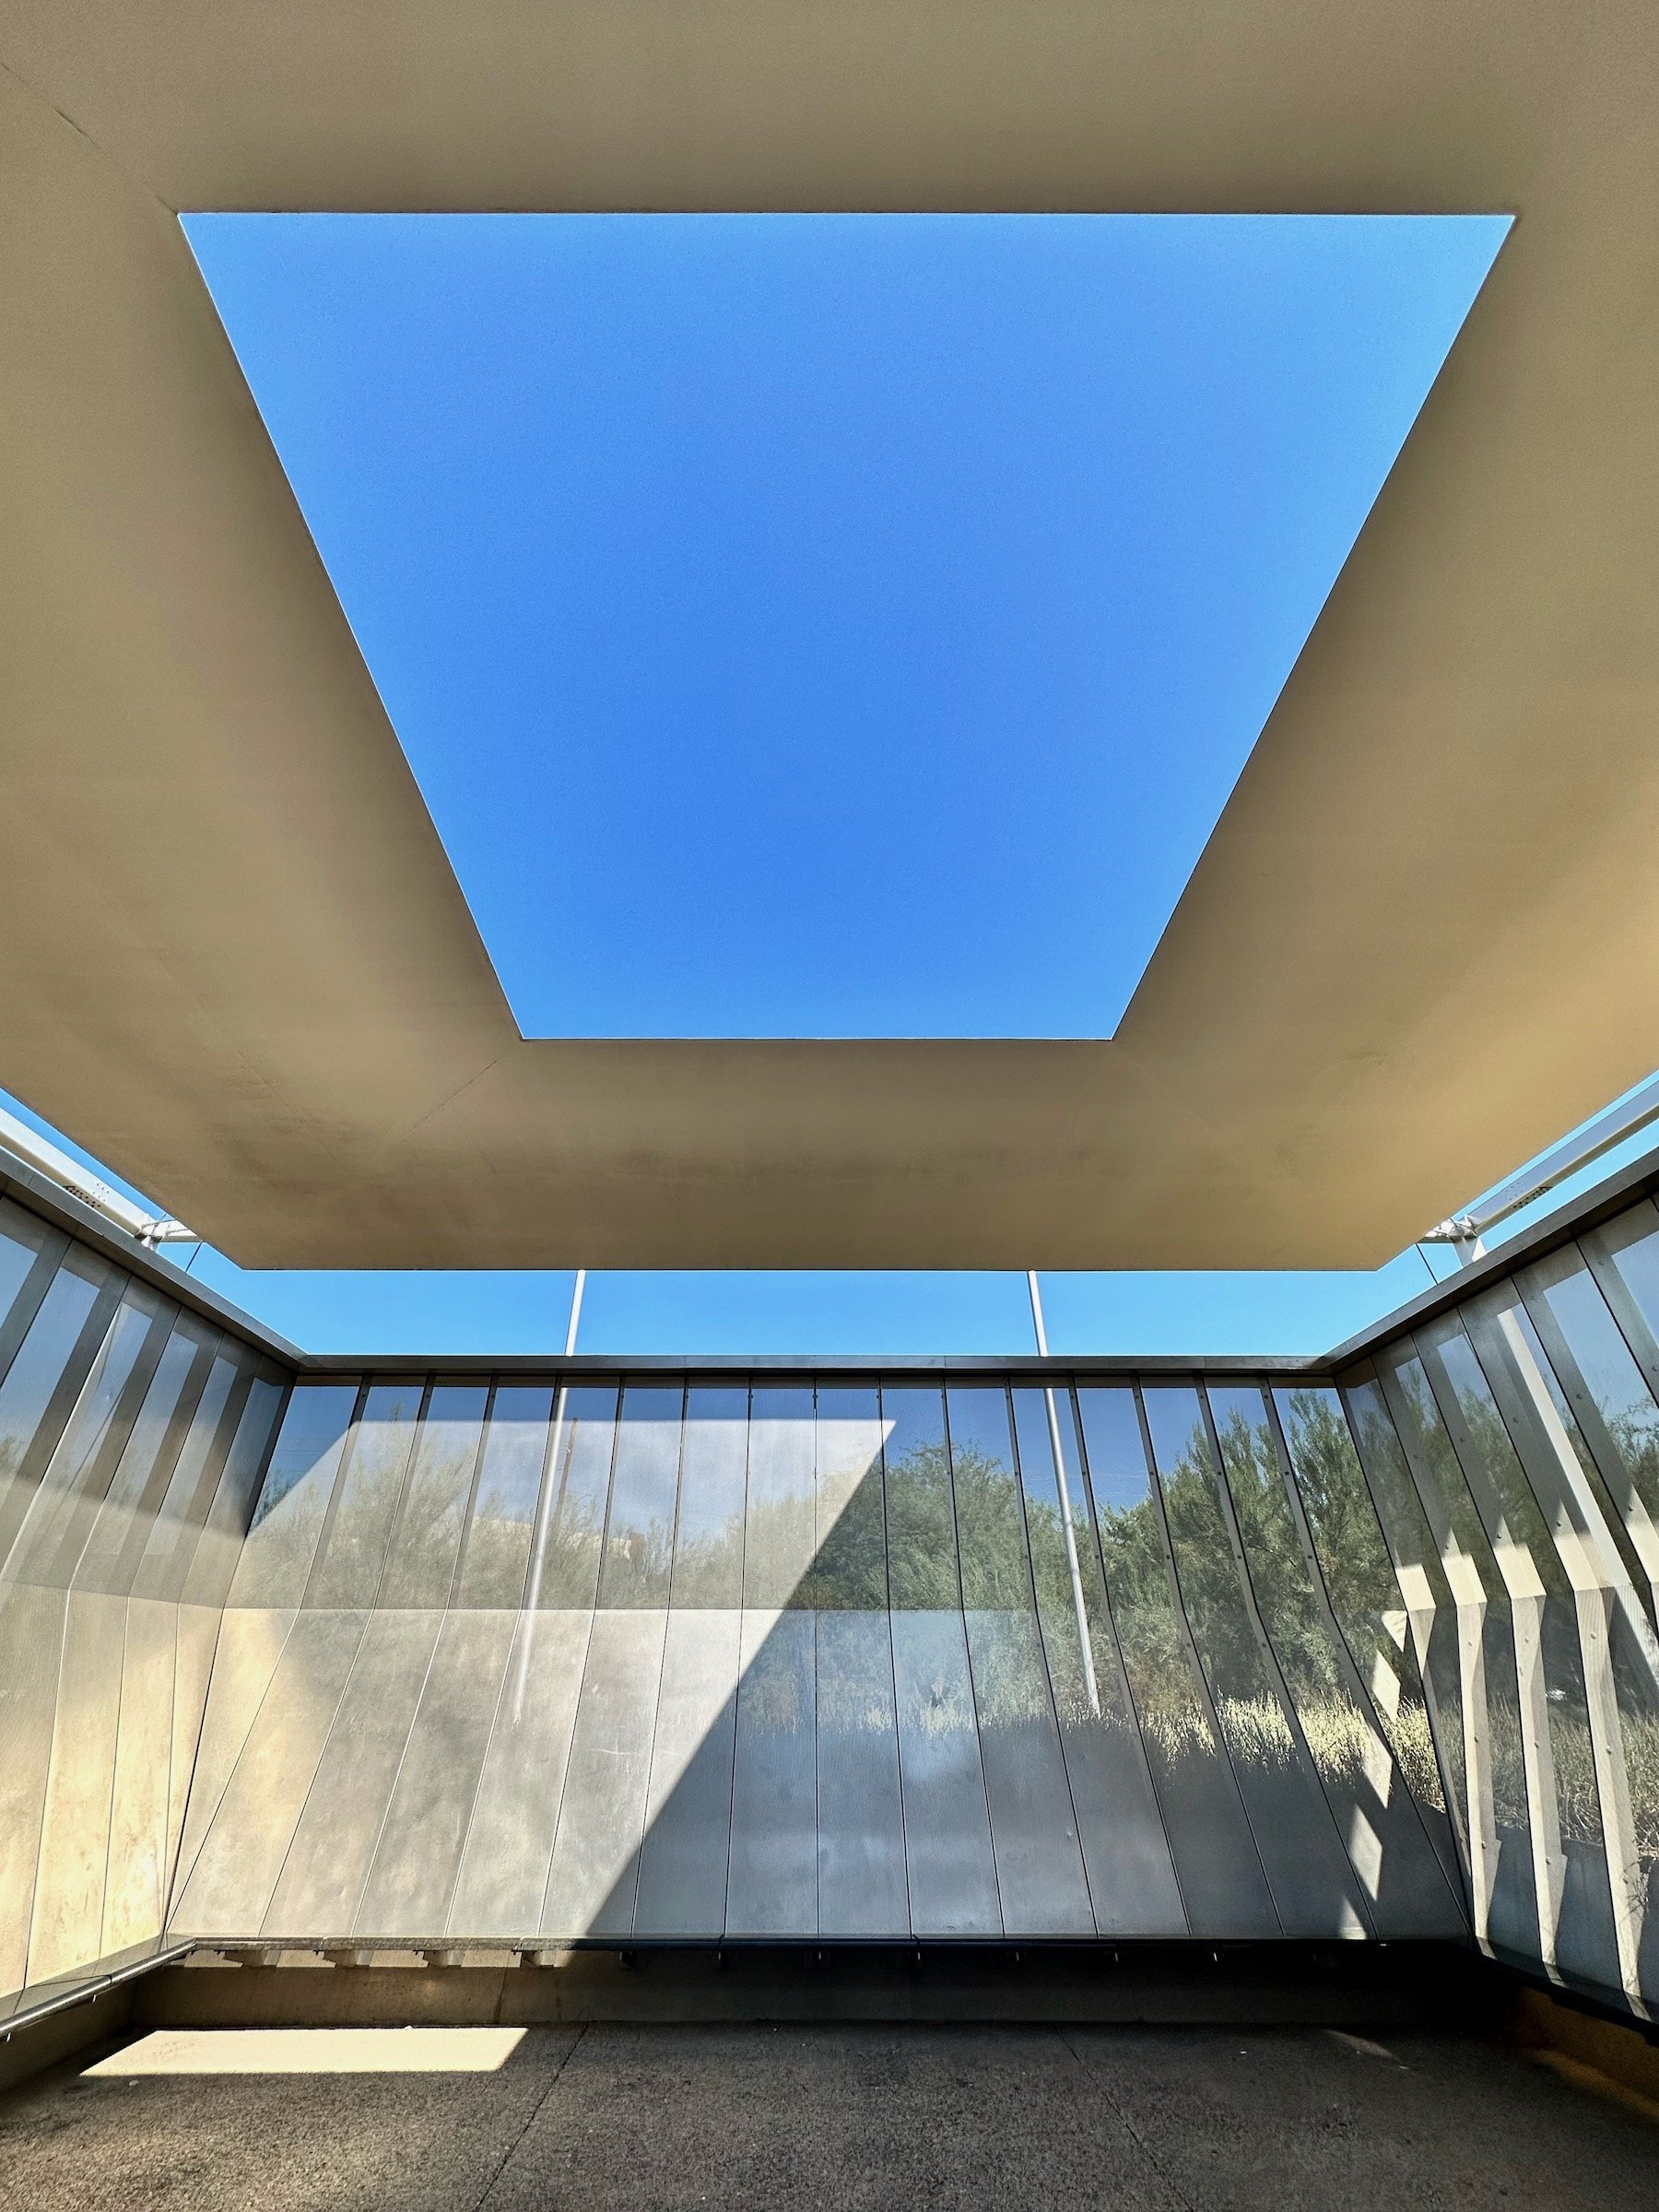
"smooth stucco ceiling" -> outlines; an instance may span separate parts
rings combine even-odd
[[[0,539],[5,738],[0,753],[0,1081],[246,1265],[1124,1266],[1371,1265],[1659,1062],[1659,525],[1653,365],[1659,303],[1659,13],[1618,5],[961,6],[93,6],[88,0],[9,0],[0,40],[0,450],[11,513]],[[173,217],[180,207],[962,207],[1519,211],[1513,230],[1112,1042],[524,1041],[507,1005]]]

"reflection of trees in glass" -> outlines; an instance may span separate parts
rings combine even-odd
[[[1027,1560],[1025,1527],[1015,1475],[1010,1464],[972,1444],[953,1441],[950,1453],[958,1538],[959,1542],[964,1606],[982,1610],[1029,1609],[1033,1601]]]
[[[889,1453],[887,1469],[888,1537],[893,1608],[908,1610],[956,1610],[960,1605],[949,1458],[942,1438],[919,1441],[897,1457]]]
[[[785,1633],[781,1623],[763,1641],[744,1674],[739,1692],[744,1727],[770,1734],[810,1732],[814,1724],[813,1675],[810,1640],[803,1648],[794,1635]],[[803,1623],[809,1640],[810,1625]]]
[[[1288,1770],[1296,1762],[1296,1745],[1263,1661],[1218,1502],[1206,1433],[1200,1420],[1162,1477],[1164,1502],[1186,1616],[1203,1657],[1219,1724],[1234,1760],[1255,1768]]]
[[[1604,1422],[1632,1492],[1644,1501],[1659,1502],[1659,1410],[1651,1402],[1631,1404],[1607,1417]]]
[[[1564,1836],[1599,1844],[1603,1834],[1599,1794],[1591,1759],[1587,1706],[1574,1601],[1570,1583],[1471,1346],[1461,1334],[1448,1335],[1439,1347],[1445,1381],[1454,1394],[1471,1464],[1465,1474],[1483,1486],[1488,1512],[1497,1516],[1491,1535],[1530,1559],[1547,1594],[1542,1621],[1542,1649],[1559,1820]]]
[[[586,1496],[567,1497],[547,1531],[543,1555],[543,1571],[538,1597],[542,1606],[582,1606],[593,1603],[596,1584],[604,1516],[603,1503]]]
[[[1053,1727],[1054,1714],[1034,1618],[1030,1611],[973,1611],[970,1641],[974,1695],[982,1731],[1002,1727],[1021,1730],[1035,1724]]]
[[[749,1450],[748,1391],[745,1385],[691,1384],[687,1396],[671,1603],[676,1608],[720,1608],[739,1606],[743,1600],[745,1506]]]
[[[387,1605],[438,1606],[446,1601],[479,1440],[479,1426],[428,1420],[423,1426],[389,1558],[381,1602]]]
[[[672,1525],[653,1520],[642,1526],[611,1527],[603,1600],[606,1606],[637,1604],[667,1605],[670,1569],[674,1551]],[[568,1542],[571,1530],[568,1521],[560,1527],[560,1537]]]
[[[522,1603],[528,1560],[529,1524],[517,1518],[489,1513],[488,1501],[481,1501],[467,1537],[459,1602],[474,1607],[515,1606]]]
[[[1642,1501],[1651,1516],[1659,1517],[1659,1411],[1623,1336],[1588,1270],[1578,1264],[1541,1289],[1545,1307],[1554,1319],[1606,1430],[1623,1464],[1622,1471],[1633,1494]]]
[[[379,1453],[365,1465],[363,1444],[359,1442],[349,1474],[349,1493],[337,1512],[317,1574],[312,1603],[320,1606],[369,1605],[373,1601],[404,1478],[411,1430],[403,1430],[400,1449]]]
[[[1074,1510],[1077,1552],[1100,1710],[1091,1705],[1079,1645],[1064,1524],[1057,1498],[1026,1488],[1025,1514],[1037,1605],[1054,1703],[1062,1729],[1129,1728],[1133,1724],[1125,1707],[1115,1651],[1107,1620],[1104,1587],[1091,1542],[1086,1506],[1080,1502],[1081,1481],[1074,1482]]]
[[[1350,1433],[1333,1390],[1315,1387],[1277,1393],[1295,1479],[1333,1609],[1408,1788],[1420,1802],[1444,1813],[1445,1798],[1409,1634],[1408,1616],[1360,1469]],[[1368,1382],[1353,1393],[1359,1416],[1373,1424],[1372,1458],[1400,1451],[1376,1386]],[[1401,1464],[1397,1478],[1409,1481]],[[1452,1747],[1461,1759],[1461,1742]]]
[[[336,1502],[305,1601],[314,1607],[371,1605],[375,1597],[413,1444],[422,1393],[419,1385],[381,1385],[370,1391],[345,1455]]]
[[[1210,1757],[1218,1748],[1193,1677],[1190,1658],[1176,1618],[1156,1502],[1148,1492],[1130,1506],[1117,1508],[1097,1500],[1100,1536],[1112,1615],[1147,1746],[1171,1762],[1192,1753]]]
[[[1211,1398],[1231,1500],[1259,1608],[1312,1759],[1326,1785],[1349,1795],[1367,1781],[1380,1750],[1369,1720],[1352,1697],[1304,1558],[1284,1487],[1274,1441],[1262,1410],[1259,1393],[1211,1391]]]
[[[882,1467],[878,1452],[830,1526],[819,1531],[816,1552],[795,1603],[813,1609],[885,1610],[888,1603],[887,1529],[883,1503]]]
[[[976,1719],[971,1685],[967,1673],[939,1671],[921,1684],[921,1694],[905,1713],[906,1733],[926,1736],[947,1737],[976,1729]]]
[[[864,1734],[890,1737],[894,1730],[894,1686],[889,1629],[885,1611],[867,1620],[823,1624],[816,1632],[816,1700],[820,1732],[827,1737],[843,1737]]]
[[[741,1601],[745,1517],[740,1510],[714,1525],[706,1525],[693,1533],[682,1522],[674,1556],[672,1599],[677,1608],[736,1606]],[[571,1531],[571,1545],[582,1540],[580,1531]]]
[[[1426,1506],[1439,1505],[1441,1543],[1449,1541],[1448,1559],[1461,1552],[1485,1599],[1480,1626],[1484,1657],[1483,1696],[1494,1815],[1499,1825],[1525,1832],[1529,1826],[1523,1727],[1517,1682],[1513,1619],[1508,1594],[1420,1359],[1395,1352],[1392,1363],[1404,1420],[1415,1430],[1415,1463]]]
[[[532,1570],[537,1606],[546,1609],[585,1607],[595,1604],[603,1532],[616,1445],[618,1394],[614,1388],[571,1384],[559,1396],[546,1477],[547,1499],[540,1562]]]
[[[1644,1874],[1650,1877],[1659,1857],[1659,1719],[1649,1713],[1639,1716],[1627,1716],[1624,1722],[1624,1750],[1636,1842]]]

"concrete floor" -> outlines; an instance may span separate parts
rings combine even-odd
[[[1528,2058],[1469,2040],[1400,2033],[1379,2044],[1319,2030],[751,2027],[532,2029],[495,2072],[89,2075],[88,2053],[0,2099],[0,2197],[27,2212],[97,2206],[100,2212],[396,2207],[396,2212],[714,2206],[732,2212],[872,2207],[1125,2208],[1125,2212],[1418,2212],[1418,2207],[1505,2207],[1505,2212],[1599,2212],[1659,2205],[1659,2125],[1639,2110],[1576,2086]],[[143,2059],[141,2040],[117,2049],[117,2068]]]

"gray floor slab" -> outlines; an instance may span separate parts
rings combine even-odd
[[[0,2159],[10,2201],[48,2212],[167,2206],[173,2212],[397,2206],[400,2212],[651,2211],[700,2205],[782,2212],[815,2207],[1118,2208],[1127,2212],[1395,2212],[1403,2205],[1551,2212],[1653,2204],[1659,2180],[1659,2125],[1506,2051],[1445,2037],[1388,2036],[1379,2042],[1308,2030],[745,2026],[532,2030],[498,2072],[87,2077],[83,2058],[0,2100]]]

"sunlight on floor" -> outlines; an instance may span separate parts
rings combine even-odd
[[[507,2063],[525,2032],[521,2028],[472,2028],[181,2030],[157,2030],[84,2069],[85,2077],[124,2078],[170,2076],[311,2074],[478,2073],[498,2071]]]

